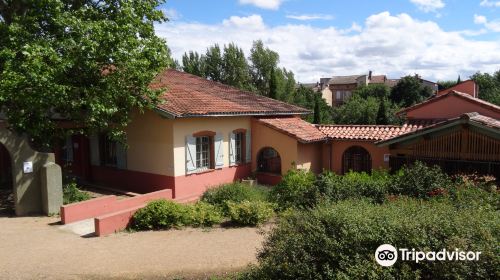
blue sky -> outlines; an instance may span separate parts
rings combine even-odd
[[[366,1],[352,0],[348,1],[306,0],[219,0],[215,1],[187,0],[168,0],[161,8],[170,16],[171,21],[157,26],[157,34],[166,38],[175,58],[179,59],[184,52],[191,50],[203,52],[206,47],[214,43],[225,44],[233,41],[248,53],[253,40],[262,39],[266,45],[280,54],[282,66],[295,72],[298,79],[304,82],[311,82],[323,77],[364,73],[371,70],[379,74],[387,74],[391,77],[417,73],[431,79],[455,79],[459,75],[465,77],[477,71],[490,72],[500,69],[500,0],[389,0]]]

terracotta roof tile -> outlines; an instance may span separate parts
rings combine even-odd
[[[286,118],[259,118],[258,122],[295,138],[300,142],[307,143],[319,141],[326,140],[326,135],[324,134],[313,125],[297,117],[290,117]]]
[[[154,89],[163,88],[167,88],[162,97],[166,102],[157,106],[157,108],[175,117],[211,116],[218,115],[285,115],[306,114],[311,112],[306,109],[249,92],[240,90],[236,88],[186,73],[170,69],[168,69],[159,74],[149,87]]]
[[[383,140],[398,136],[408,132],[417,130],[422,128],[422,126],[406,124],[402,126],[384,125],[317,125],[318,129],[332,139],[343,140]]]

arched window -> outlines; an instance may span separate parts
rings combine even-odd
[[[257,170],[260,172],[265,172],[270,173],[277,174],[281,175],[281,159],[279,154],[275,149],[268,147],[266,147],[261,150],[258,155],[257,162]]]
[[[345,173],[349,172],[351,170],[357,172],[371,172],[372,166],[372,160],[370,155],[368,151],[362,147],[358,146],[352,146],[346,150],[343,154],[342,161],[342,172]]]

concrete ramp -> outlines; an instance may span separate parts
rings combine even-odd
[[[76,222],[92,219],[94,223],[95,236],[101,236],[106,235],[123,230],[130,224],[132,218],[136,211],[146,206],[147,202],[160,199],[172,199],[172,190],[167,189],[136,196],[131,198],[121,199],[113,195],[105,196],[89,200],[62,206],[60,211],[61,215],[61,222],[66,225],[71,229],[73,224],[76,229],[80,227],[88,229],[87,222],[80,225]]]

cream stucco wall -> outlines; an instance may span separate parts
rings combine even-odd
[[[174,176],[186,175],[186,147],[186,136],[191,135],[194,133],[204,131],[211,131],[223,134],[223,145],[224,167],[229,166],[229,136],[231,132],[237,129],[243,129],[250,130],[251,126],[250,117],[206,117],[202,118],[180,118],[173,121],[173,146],[174,168]]]
[[[174,176],[173,131],[173,122],[175,121],[161,117],[158,113],[148,110],[143,113],[135,110],[132,114],[132,120],[126,129],[128,149],[127,150],[127,169],[130,170],[169,176]]]
[[[269,147],[274,148],[279,154],[281,158],[281,164],[282,174],[285,174],[288,170],[292,168],[292,163],[298,164],[297,142],[294,138],[268,127],[253,120],[252,125],[252,132],[253,130],[252,139],[252,170],[257,170],[257,154],[262,148]]]

